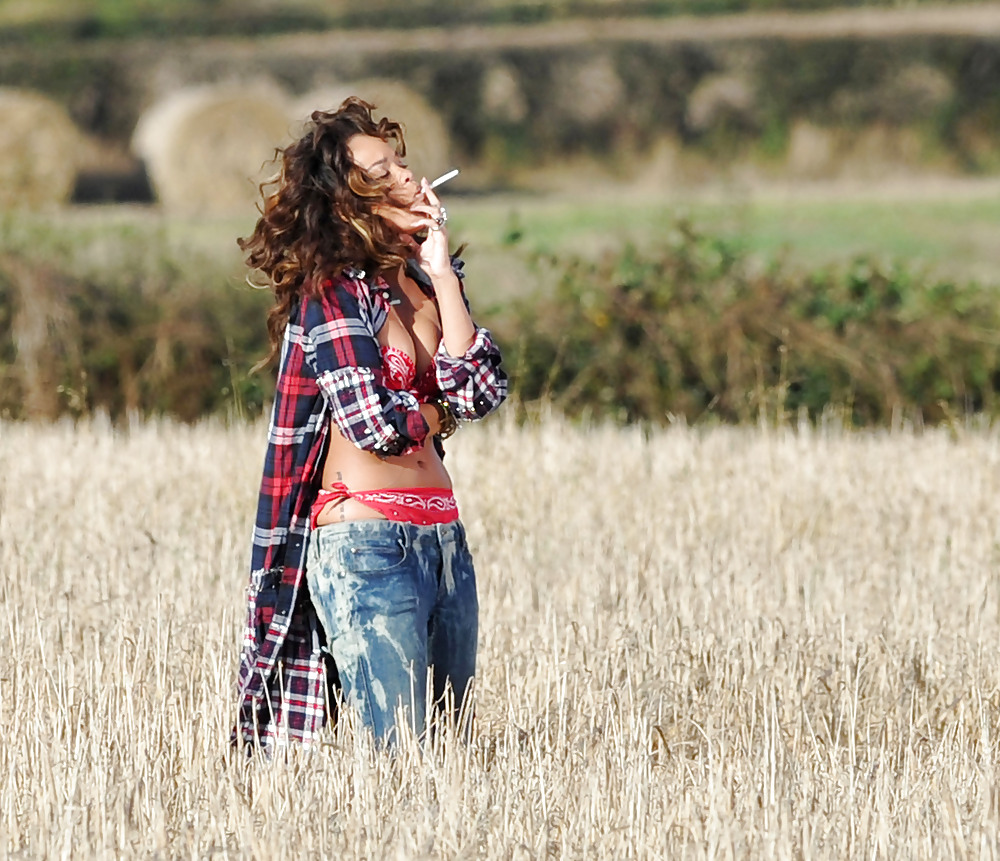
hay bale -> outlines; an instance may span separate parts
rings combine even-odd
[[[277,147],[287,144],[290,139],[286,99],[278,90],[259,86],[243,88],[213,85],[180,90],[168,96],[146,111],[140,119],[133,137],[133,150],[145,163],[154,191],[165,209],[181,213],[222,213],[247,211],[259,197],[258,184],[275,169],[269,163]]]
[[[0,114],[3,118],[0,128],[0,204],[3,208],[34,209],[66,203],[71,195],[78,167],[78,158],[85,137],[72,121],[63,107],[43,96],[29,91],[9,88],[0,88]]]
[[[624,85],[612,59],[606,56],[594,56],[583,60],[571,59],[556,63],[553,70],[553,104],[557,106],[560,114],[573,122],[586,125],[613,118],[627,102],[627,98]]]
[[[793,123],[789,136],[786,160],[787,168],[793,177],[803,179],[815,179],[831,177],[837,170],[837,133],[832,129],[821,127],[808,121],[799,119]]]
[[[885,87],[884,98],[890,108],[886,113],[889,119],[903,122],[920,121],[946,108],[955,99],[955,87],[949,76],[940,70],[928,65],[917,63],[907,67]]]
[[[492,65],[485,71],[482,87],[482,107],[487,116],[500,122],[514,124],[522,122],[527,116],[529,107],[516,69],[509,64],[500,62]]]
[[[896,74],[889,75],[879,84],[865,87],[846,86],[833,93],[830,104],[834,121],[844,124],[892,123],[897,124],[920,123],[947,108],[955,97],[955,88],[948,75],[929,65],[912,64]]]
[[[757,98],[753,87],[747,80],[736,74],[708,75],[692,92],[688,101],[686,119],[688,127],[696,133],[706,133],[720,127],[728,127],[751,131],[759,126]]]
[[[403,128],[407,149],[407,160],[416,177],[426,176],[429,180],[452,167],[450,136],[440,114],[419,94],[402,83],[385,79],[365,79],[345,84],[338,84],[316,88],[296,100],[292,106],[292,116],[299,133],[314,110],[335,110],[347,96],[358,96],[376,106],[375,118],[385,116],[400,123]]]

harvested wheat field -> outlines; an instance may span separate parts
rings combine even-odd
[[[228,740],[251,522],[266,427],[137,423],[130,427],[0,424],[0,564],[3,572],[0,629],[0,854],[10,857],[367,858],[993,858],[998,852],[1000,727],[1000,435],[985,429],[851,433],[835,428],[671,428],[645,436],[637,430],[579,429],[552,418],[522,429],[501,417],[458,434],[448,455],[479,569],[481,642],[476,723],[468,745],[440,732],[424,750],[408,742],[393,756],[376,752],[345,722],[307,752],[298,748],[269,762],[229,754]]]

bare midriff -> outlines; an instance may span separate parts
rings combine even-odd
[[[342,435],[334,423],[331,428],[330,441],[323,468],[322,487],[328,488],[341,481],[353,492],[390,488],[451,488],[451,480],[433,444],[433,437],[428,434],[420,450],[386,458],[360,449]],[[426,296],[412,280],[403,276],[393,285],[396,293],[403,301],[391,307],[385,324],[378,334],[380,344],[403,350],[415,361],[418,375],[423,374],[431,364],[441,338],[440,321],[434,301]],[[353,520],[386,518],[381,514],[352,498],[341,501],[328,503],[316,518],[317,526]],[[433,416],[436,408],[428,407],[424,417]]]

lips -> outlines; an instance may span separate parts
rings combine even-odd
[[[422,200],[422,194],[420,190],[413,191],[404,187],[394,190],[391,194],[391,198],[401,206],[408,208],[425,201]]]

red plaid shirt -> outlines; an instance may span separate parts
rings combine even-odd
[[[284,337],[254,532],[247,619],[239,670],[239,719],[233,733],[233,742],[258,743],[267,748],[293,740],[311,742],[325,723],[335,669],[325,651],[325,636],[310,600],[304,578],[309,511],[320,482],[331,419],[339,432],[361,449],[387,456],[420,447],[429,432],[413,393],[389,389],[383,383],[380,347],[376,335],[385,322],[388,309],[384,281],[370,286],[359,271],[347,270],[328,283],[319,298],[305,297],[292,312]],[[506,377],[500,366],[500,353],[487,330],[477,327],[474,342],[463,357],[450,357],[441,344],[434,358],[437,383],[458,419],[476,420],[495,410],[506,396]],[[421,271],[411,269],[426,291],[431,286]],[[461,277],[461,261],[455,260],[455,271]]]

